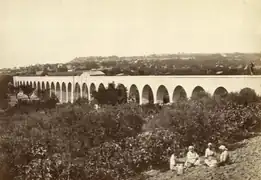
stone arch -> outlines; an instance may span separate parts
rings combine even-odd
[[[81,88],[79,84],[80,83],[76,83],[74,89],[74,99],[75,101],[81,97]]]
[[[35,80],[33,83],[33,87],[36,88],[37,88]]]
[[[216,90],[215,90],[213,95],[216,96],[225,97],[228,93],[228,92],[224,87],[220,86],[221,87],[216,88]]]
[[[33,84],[31,80],[29,83],[30,87],[33,87]]]
[[[46,90],[48,93],[48,97],[50,97],[50,91],[51,93],[50,89],[50,85],[48,81],[46,84]]]
[[[42,87],[41,85],[43,91],[44,89],[45,91],[45,82],[42,82]]]
[[[51,82],[51,86],[50,89],[51,93],[49,94],[53,95],[52,94],[56,95],[55,90],[55,86],[54,82]]]
[[[39,81],[37,83],[37,89],[41,89],[41,85]]]
[[[185,90],[182,86],[178,85],[178,87],[177,85],[173,92],[172,101],[175,102],[180,101],[178,100],[183,100],[187,99],[187,94]]]
[[[46,84],[46,90],[50,90],[50,85],[48,81]]]
[[[193,89],[191,97],[193,98],[198,96],[200,94],[205,92],[204,88],[200,86],[197,86]]]
[[[26,81],[26,86],[29,86],[29,81]]]
[[[65,82],[62,82],[62,89],[61,94],[62,92],[61,97],[61,101],[62,103],[67,101],[66,98],[66,92],[67,94],[66,86]]]
[[[98,90],[96,91],[101,91],[106,89],[103,83],[100,83],[98,87]]]
[[[93,82],[90,86],[90,98],[93,99],[93,94],[96,90],[96,87],[94,83]]]
[[[56,96],[59,100],[60,102],[61,100],[61,89],[60,84],[58,81],[56,84],[56,93],[55,91]]]
[[[129,92],[129,97],[130,101],[138,103],[140,103],[140,96],[139,91],[136,85],[134,84],[132,85],[131,86]]]
[[[170,102],[169,94],[167,89],[164,85],[160,85],[157,90],[157,97],[156,95],[157,99],[157,103],[165,103],[163,104],[168,103]]]
[[[72,101],[72,83],[69,82],[68,85],[68,90],[67,88],[68,92],[68,102],[74,103]]]
[[[123,84],[119,84],[117,85],[118,95],[118,103],[127,103],[127,89]]]
[[[146,104],[150,103],[148,104],[152,104],[154,103],[154,99],[153,92],[150,86],[149,85],[145,85],[143,88],[142,93],[142,104]]]
[[[88,99],[88,88],[86,83],[83,83],[82,88],[82,97],[86,99]]]

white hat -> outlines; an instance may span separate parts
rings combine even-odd
[[[208,146],[212,146],[212,143],[208,143]]]
[[[221,150],[226,150],[226,147],[223,145],[222,145],[218,148]]]
[[[193,146],[189,146],[188,149],[194,149],[194,147]]]

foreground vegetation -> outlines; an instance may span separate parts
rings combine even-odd
[[[174,151],[179,156],[183,156],[187,146],[193,144],[199,153],[203,153],[206,143],[211,142],[218,144],[228,144],[249,137],[254,132],[260,130],[261,122],[260,99],[253,90],[246,89],[238,93],[232,93],[225,97],[211,97],[206,94],[190,100],[178,102],[172,105],[160,107],[156,106],[145,106],[141,107],[135,104],[103,105],[97,110],[90,104],[80,101],[76,104],[69,104],[61,105],[53,109],[47,109],[36,112],[33,108],[24,113],[22,107],[14,107],[1,116],[0,145],[1,150],[0,163],[1,170],[0,175],[6,179],[28,179],[32,180],[41,179],[60,180],[64,179],[79,180],[126,179],[151,168],[162,169],[168,167],[168,161],[170,154]]]

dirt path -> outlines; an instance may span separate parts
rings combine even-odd
[[[231,154],[231,158],[233,159],[234,163],[230,165],[223,167],[214,168],[214,169],[203,167],[192,168],[186,172],[181,176],[177,176],[176,174],[169,171],[165,172],[156,172],[153,176],[148,179],[151,180],[261,180],[261,136],[257,136],[248,140],[245,140],[239,143],[242,147],[238,148],[235,150],[230,152]]]

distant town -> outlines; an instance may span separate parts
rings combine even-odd
[[[254,68],[254,74],[261,74],[261,53],[242,53],[210,54],[192,54],[180,53],[178,54],[154,54],[146,56],[139,56],[123,57],[113,56],[103,57],[99,56],[81,57],[76,57],[71,61],[66,63],[46,64],[40,64],[24,67],[6,68],[0,69],[0,73],[4,74],[15,75],[39,76],[48,75],[73,75],[85,71],[92,70],[99,71],[99,75],[115,76],[116,75],[215,75],[213,74],[222,75],[240,75],[249,74],[248,68],[251,63]]]

